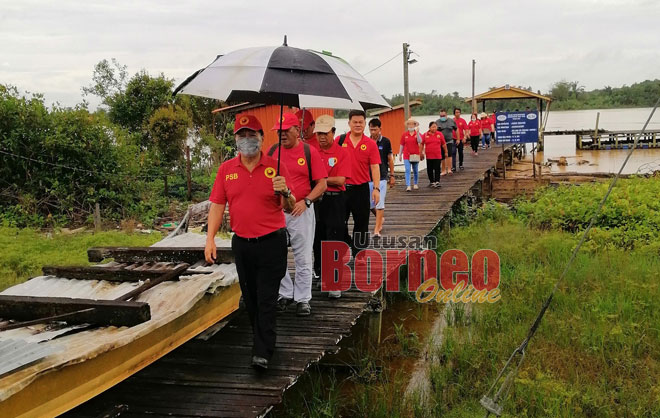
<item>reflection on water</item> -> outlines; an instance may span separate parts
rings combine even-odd
[[[617,172],[626,157],[628,150],[621,150],[577,151],[575,145],[575,137],[570,135],[562,136],[545,136],[545,153],[537,153],[536,160],[548,163],[547,159],[558,159],[563,156],[567,158],[568,166],[558,166],[553,163],[551,167],[544,167],[544,171],[589,173],[598,172]],[[584,110],[572,111],[550,111],[545,131],[554,131],[588,129],[595,129],[597,113],[600,112],[599,129],[614,130],[641,130],[652,109],[648,108],[626,109]],[[647,171],[651,169],[660,170],[660,149],[636,149],[623,172],[627,174],[636,173],[640,168]],[[426,131],[429,122],[438,118],[434,115],[414,116],[419,121],[422,132]],[[652,130],[660,130],[660,112],[656,112],[647,129]],[[342,133],[348,130],[348,119],[337,119],[336,125],[338,133]],[[531,161],[531,154],[527,153],[527,160]],[[531,143],[526,147],[531,151]],[[401,132],[405,129],[402,125]]]

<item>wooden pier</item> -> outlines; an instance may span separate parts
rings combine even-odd
[[[257,372],[250,367],[252,336],[246,312],[239,310],[224,327],[207,340],[193,339],[118,385],[67,413],[65,417],[246,417],[263,416],[282,400],[283,393],[295,383],[311,364],[319,361],[325,354],[339,351],[339,341],[351,334],[351,329],[358,319],[379,301],[372,294],[359,292],[353,288],[337,300],[330,300],[314,286],[311,317],[297,317],[292,310],[278,317],[277,330],[277,349],[267,372]],[[426,172],[420,173],[419,190],[405,192],[402,179],[398,179],[396,187],[387,191],[383,236],[426,236],[450,213],[454,205],[468,195],[488,195],[492,187],[492,179],[502,148],[497,146],[492,149],[479,151],[479,157],[474,157],[465,149],[465,170],[441,178],[441,189],[429,188]]]
[[[632,146],[636,137],[639,133],[639,130],[633,131],[625,130],[619,131],[597,130],[564,130],[562,131],[548,131],[544,132],[544,136],[574,135],[576,142],[576,149],[581,150],[599,150],[622,149],[627,149]],[[638,147],[643,148],[660,148],[660,130],[648,130],[639,138]]]

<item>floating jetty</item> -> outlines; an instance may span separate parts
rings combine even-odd
[[[574,135],[576,142],[576,149],[581,150],[598,150],[627,149],[631,147],[640,131],[623,130],[619,131],[599,130],[592,130],[571,130],[549,131],[544,132],[544,136]],[[660,148],[660,130],[649,130],[640,136],[638,143],[638,148]]]

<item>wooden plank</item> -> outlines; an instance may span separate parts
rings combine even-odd
[[[66,322],[70,324],[91,324],[109,326],[132,326],[150,320],[150,306],[144,302],[132,302],[54,297],[41,297],[0,295],[0,318],[11,319],[25,321],[73,313],[77,311],[81,311],[67,318]]]
[[[173,269],[173,267],[157,269],[127,269],[124,267],[82,266],[44,266],[42,269],[44,275],[54,276],[63,278],[83,280],[103,280],[115,282],[136,282],[156,278]],[[174,277],[169,280],[177,280],[179,277]]]
[[[90,262],[100,262],[107,258],[112,258],[117,262],[123,263],[146,262],[152,262],[156,261],[163,262],[185,263],[192,264],[205,259],[203,247],[93,247],[88,250],[88,258]],[[230,263],[234,263],[234,256],[230,247],[218,247],[216,264]]]

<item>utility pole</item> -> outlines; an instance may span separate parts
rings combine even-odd
[[[403,65],[404,87],[404,116],[406,121],[410,118],[409,98],[409,91],[408,72],[409,50],[408,51],[409,44],[403,42]]]
[[[473,58],[472,63],[472,104],[471,102],[472,109],[472,113],[475,113],[477,110],[476,106],[475,93],[475,66],[476,62]]]

